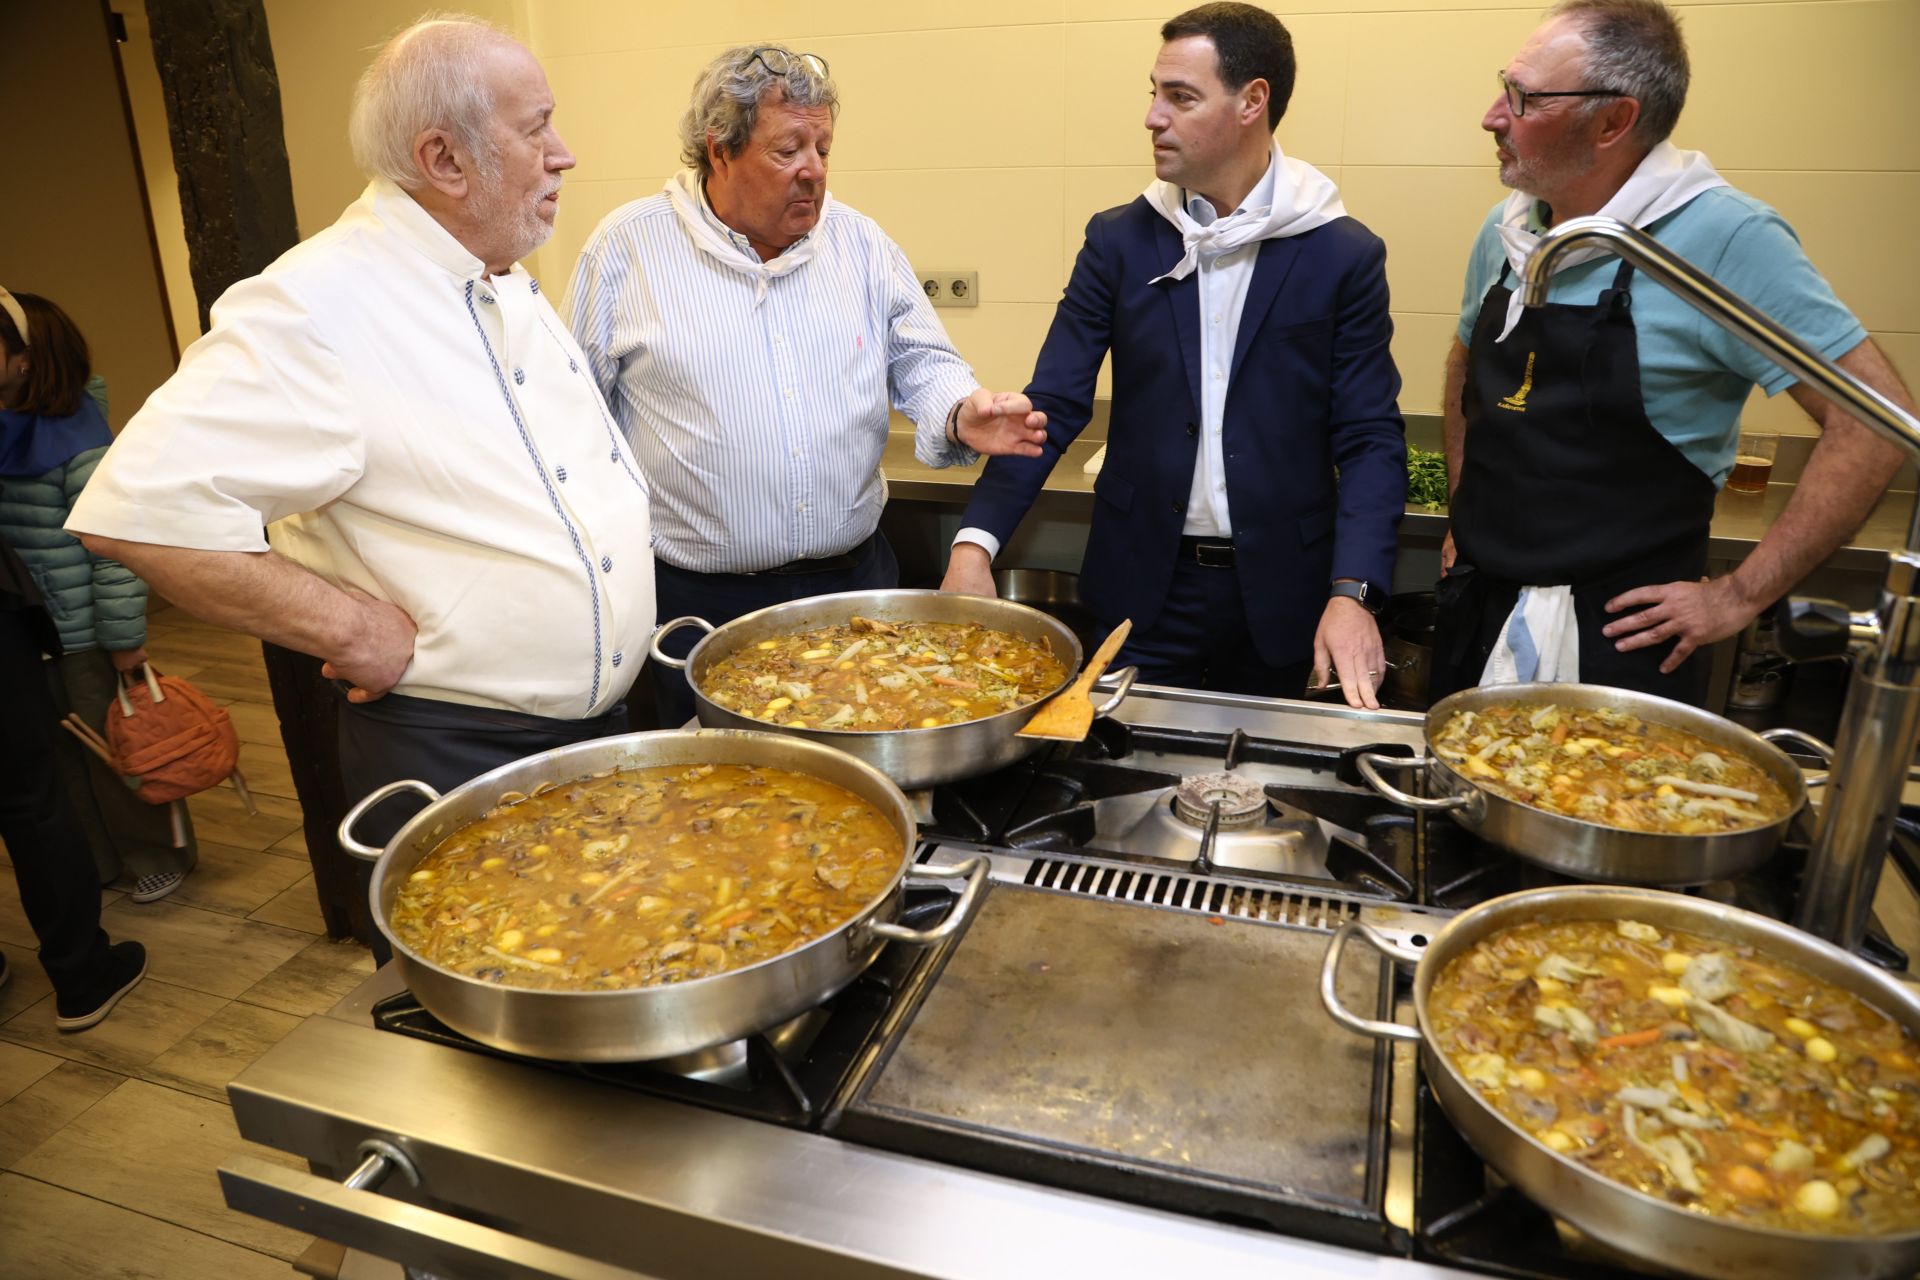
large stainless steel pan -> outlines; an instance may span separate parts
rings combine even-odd
[[[868,732],[777,726],[731,711],[709,700],[701,690],[707,671],[722,658],[763,640],[829,625],[844,625],[852,615],[882,620],[969,623],[1014,634],[1036,642],[1044,637],[1066,664],[1066,674],[1048,698],[1070,683],[1084,657],[1079,641],[1069,626],[1035,609],[1005,600],[927,590],[856,591],[818,596],[769,607],[716,627],[701,618],[681,617],[662,624],[654,634],[650,657],[657,662],[687,671],[701,725],[769,731],[829,745],[874,765],[903,788],[917,790],[983,774],[1017,761],[1046,743],[1017,736],[1046,698],[1029,705],[976,720],[930,728]],[[709,632],[683,660],[663,654],[659,643],[668,633],[690,625]],[[1132,667],[1107,676],[1116,690],[1095,711],[1096,716],[1109,714],[1125,698],[1137,673]]]
[[[1656,890],[1611,886],[1571,886],[1526,891],[1491,900],[1455,917],[1422,949],[1407,948],[1358,921],[1345,924],[1330,943],[1321,974],[1321,998],[1331,1017],[1351,1030],[1375,1038],[1419,1043],[1423,1072],[1450,1121],[1493,1168],[1540,1206],[1608,1246],[1661,1268],[1722,1280],[1804,1280],[1808,1277],[1912,1276],[1920,1266],[1920,1233],[1860,1237],[1801,1233],[1751,1226],[1705,1215],[1614,1181],[1539,1143],[1486,1102],[1433,1043],[1429,999],[1433,985],[1451,961],[1485,938],[1522,923],[1570,919],[1635,920],[1748,947],[1846,989],[1893,1018],[1913,1034],[1920,1034],[1920,998],[1905,984],[1820,939],[1768,918],[1699,898]],[[1414,1026],[1363,1018],[1340,1005],[1335,980],[1343,948],[1356,935],[1400,963],[1413,965]]]
[[[1694,706],[1659,697],[1598,685],[1555,683],[1478,687],[1457,692],[1432,707],[1426,717],[1426,756],[1412,759],[1372,752],[1358,757],[1357,768],[1375,790],[1392,801],[1417,810],[1449,813],[1457,823],[1524,859],[1583,880],[1666,886],[1696,885],[1738,876],[1769,858],[1806,799],[1806,782],[1800,770],[1769,738],[1793,738],[1831,751],[1791,730],[1775,730],[1761,736]],[[1773,823],[1724,833],[1689,835],[1636,832],[1550,812],[1492,793],[1465,776],[1433,750],[1434,738],[1456,712],[1527,702],[1625,710],[1642,719],[1691,732],[1724,752],[1737,753],[1768,773],[1787,792],[1789,811]],[[1425,768],[1431,796],[1413,795],[1387,782],[1381,771],[1387,768]]]
[[[370,889],[373,919],[388,939],[409,988],[429,1012],[463,1035],[513,1053],[572,1061],[627,1061],[674,1056],[734,1040],[777,1025],[820,1003],[858,976],[888,939],[915,946],[936,943],[956,931],[972,911],[987,880],[988,862],[982,855],[951,865],[915,865],[916,822],[902,792],[875,768],[822,745],[770,734],[721,730],[642,732],[539,753],[480,776],[443,796],[419,781],[398,781],[375,791],[356,804],[339,826],[339,838],[350,853],[375,862]],[[548,991],[498,985],[444,968],[415,953],[395,936],[388,919],[395,894],[414,866],[448,834],[482,816],[510,792],[523,793],[613,769],[704,763],[758,765],[803,773],[841,786],[876,805],[903,839],[903,856],[887,889],[873,904],[832,932],[753,966],[671,985],[591,992]],[[925,931],[898,925],[905,881],[926,877],[966,881],[965,891],[944,921]],[[363,813],[386,797],[408,791],[432,802],[398,831],[382,851],[354,840],[350,832]]]

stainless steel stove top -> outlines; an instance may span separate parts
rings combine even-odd
[[[1458,1276],[1462,1273],[915,1158],[380,1031],[369,1022],[373,1003],[402,989],[391,967],[377,974],[327,1016],[312,1018],[235,1080],[229,1088],[242,1135],[308,1159],[311,1175],[244,1157],[221,1172],[230,1205],[445,1276],[703,1277],[761,1272],[794,1277],[988,1277],[1100,1275],[1107,1280],[1175,1275]],[[1258,821],[1215,835],[1215,873],[1116,858],[990,848],[996,881],[1082,896],[1108,897],[1260,927],[1328,932],[1355,917],[1402,936],[1434,932],[1446,913],[1345,894],[1325,878],[1326,822],[1249,803]],[[1150,689],[1135,691],[1121,717],[1133,723],[1351,747],[1386,741],[1420,742],[1421,716]],[[1410,1215],[1406,1177],[1414,1073],[1410,1051],[1394,1049],[1385,1214],[1404,1226]],[[1162,790],[1101,812],[1174,860],[1193,856],[1171,848],[1195,829]],[[371,1139],[392,1143],[419,1179],[390,1178],[380,1192],[339,1186]],[[1232,772],[1260,786],[1329,785],[1325,776],[1246,762]],[[1219,771],[1219,760],[1164,753],[1146,766],[1185,776]],[[1309,993],[1292,1017],[1320,1019]],[[731,1048],[706,1067],[736,1071]],[[1278,869],[1300,879],[1279,884],[1259,873]]]

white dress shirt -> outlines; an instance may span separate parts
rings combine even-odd
[[[1263,242],[1257,241],[1217,255],[1200,254],[1198,265],[1201,326],[1201,416],[1197,458],[1183,530],[1185,536],[1231,538],[1232,526],[1228,505],[1222,432],[1232,358],[1247,293]],[[1260,180],[1239,207],[1254,214],[1273,203],[1274,171],[1271,162]],[[1185,203],[1188,214],[1201,226],[1211,225],[1219,215],[1209,200],[1189,190]]]
[[[669,565],[696,572],[753,572],[848,551],[874,533],[886,497],[879,468],[887,437],[890,402],[915,422],[918,459],[932,467],[970,463],[976,454],[945,442],[949,409],[979,384],[934,314],[903,252],[867,217],[828,197],[814,230],[765,264],[745,240],[713,216],[693,175],[683,172],[662,193],[617,208],[596,228],[575,269],[568,300],[573,332],[641,465],[653,497],[656,553]]]
[[[1183,530],[1186,536],[1231,538],[1232,528],[1227,495],[1222,430],[1232,357],[1246,297],[1263,242],[1255,241],[1222,253],[1199,253],[1198,265],[1201,330],[1202,399],[1198,450]],[[1274,203],[1275,171],[1271,160],[1265,172],[1238,209],[1259,214]],[[1184,202],[1188,214],[1202,226],[1211,225],[1219,215],[1209,200],[1197,193],[1186,190]],[[992,559],[1000,555],[1000,541],[986,530],[967,526],[957,533],[954,543],[969,542],[982,546]]]
[[[567,330],[523,267],[495,277],[404,191],[376,180],[336,223],[222,295],[210,329],[119,436],[71,513],[67,529],[135,541],[218,551],[265,551],[262,524],[272,523],[272,548],[331,583],[394,603],[418,624],[414,656],[395,688],[403,694],[571,720],[604,713],[620,700],[643,662],[655,612],[647,494],[639,472]]]

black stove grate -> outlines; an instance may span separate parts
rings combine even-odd
[[[652,1062],[576,1063],[532,1058],[487,1046],[452,1029],[431,1014],[406,990],[373,1005],[372,1020],[380,1029],[561,1074],[794,1128],[817,1129],[859,1055],[876,1033],[901,988],[928,957],[923,950],[889,942],[872,965],[807,1019],[818,1024],[781,1049],[765,1033],[746,1039],[744,1066],[717,1080],[681,1075]],[[909,888],[901,921],[921,926],[934,924],[957,899],[947,888]]]

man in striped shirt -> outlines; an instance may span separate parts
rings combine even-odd
[[[595,229],[576,268],[570,289],[571,327],[650,484],[659,617],[697,615],[717,624],[776,603],[830,592],[898,586],[898,565],[878,526],[886,491],[879,471],[891,404],[916,423],[916,457],[930,466],[966,465],[980,454],[1038,455],[1046,424],[1024,395],[983,390],[933,313],[903,252],[872,220],[832,200],[825,185],[838,97],[824,60],[775,46],[741,47],[723,53],[702,72],[680,126],[685,168],[658,194],[618,208]],[[655,668],[662,723],[681,724],[693,711],[685,676]],[[683,654],[694,638],[684,631],[666,643]]]

